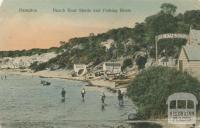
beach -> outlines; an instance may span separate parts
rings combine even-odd
[[[131,100],[126,97],[125,100],[125,106],[122,108],[118,106],[117,95],[118,94],[110,92],[106,87],[109,85],[101,86],[107,82],[103,82],[96,80],[96,86],[85,86],[89,83],[83,79],[75,79],[72,77],[67,75],[71,71],[43,71],[34,73],[28,72],[23,72],[11,70],[0,70],[0,76],[5,77],[6,75],[6,80],[0,80],[0,104],[1,102],[0,111],[0,128],[43,128],[47,127],[58,128],[62,128],[66,127],[73,128],[101,128],[116,127],[122,125],[126,128],[132,128],[131,125],[127,122],[128,114],[132,113],[136,113],[137,107],[133,104]],[[167,119],[162,120],[152,120],[153,124],[151,123],[134,123],[134,128],[168,128]],[[102,110],[100,98],[103,91],[106,95],[106,107]],[[82,88],[85,88],[87,92],[86,97],[86,102],[84,103],[82,102],[80,92]],[[66,89],[66,102],[64,103],[61,102],[61,97],[60,93],[63,87]],[[42,86],[41,81],[42,80],[48,81],[52,84],[49,86]],[[179,128],[188,127],[184,125],[180,126],[174,126],[174,128]]]
[[[80,81],[69,80],[65,79],[49,78],[42,78],[37,76],[13,74],[7,72],[7,76],[6,80],[0,80],[0,123],[2,128],[22,128],[26,127],[35,128],[51,127],[58,128],[66,127],[73,128],[88,128],[88,126],[93,127],[100,128],[116,126],[122,124],[127,125],[122,122],[126,120],[129,112],[136,112],[133,103],[127,98],[125,98],[125,104],[123,108],[119,107],[116,94],[111,93],[103,88],[91,87],[83,86],[88,83]],[[103,111],[101,107],[101,102],[100,98],[103,91],[106,95],[106,105]],[[62,88],[65,88],[66,92],[66,102],[64,103],[61,102],[61,97],[60,93]],[[82,88],[86,88],[86,99],[84,103],[82,102],[80,92]],[[51,86],[42,86],[40,83],[41,80],[45,80],[51,82]]]

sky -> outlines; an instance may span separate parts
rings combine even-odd
[[[184,12],[185,10],[189,10],[200,9],[200,2],[197,0],[0,0],[0,51],[5,50],[18,50],[36,48],[47,48],[55,46],[59,46],[59,41],[68,41],[70,38],[87,36],[91,33],[96,33],[94,34],[105,32],[110,29],[122,27],[134,27],[135,22],[142,22],[146,17],[156,13],[160,10],[160,6],[162,3],[169,2],[175,4],[178,8],[178,12]],[[21,9],[28,9],[37,10],[37,12],[26,12],[18,11]],[[65,9],[65,12],[53,12],[53,8],[56,9]],[[80,12],[79,9],[88,9],[92,12]],[[126,10],[130,10],[127,12],[119,12],[120,7],[121,8]],[[103,12],[103,10],[114,10],[114,12]],[[68,12],[69,8],[71,10],[77,10],[77,12]],[[94,8],[96,10],[101,10],[101,12],[93,12]],[[115,12],[116,9],[118,12]]]

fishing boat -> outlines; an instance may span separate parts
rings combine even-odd
[[[43,86],[47,86],[51,85],[51,83],[47,81],[42,80],[41,83]]]

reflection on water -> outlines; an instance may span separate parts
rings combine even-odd
[[[41,78],[15,75],[9,75],[7,80],[0,80],[0,122],[3,128],[25,128],[23,127],[32,128],[46,128],[44,127],[53,128],[62,128],[66,127],[71,128],[83,128],[94,127],[98,128],[111,127],[115,125],[120,125],[122,121],[127,119],[128,113],[129,111],[133,111],[133,104],[127,99],[125,99],[125,105],[122,109],[118,105],[117,97],[113,94],[106,92],[106,96],[105,105],[102,112],[101,96],[102,90],[98,91],[99,88],[90,87],[86,87],[86,93],[85,102],[82,102],[80,91],[86,83],[75,81],[64,80],[54,79],[42,79],[51,82],[51,86],[43,86],[40,84]],[[61,101],[61,91],[64,87],[66,91],[66,100],[63,104]]]

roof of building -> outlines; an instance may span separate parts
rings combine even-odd
[[[190,31],[190,41],[189,39],[190,42],[188,43],[193,44],[200,44],[200,30],[196,30],[192,29]]]
[[[187,46],[183,46],[183,48],[189,60],[191,61],[192,60],[196,60],[194,61],[199,60],[200,62],[200,46],[192,45],[185,45]]]

